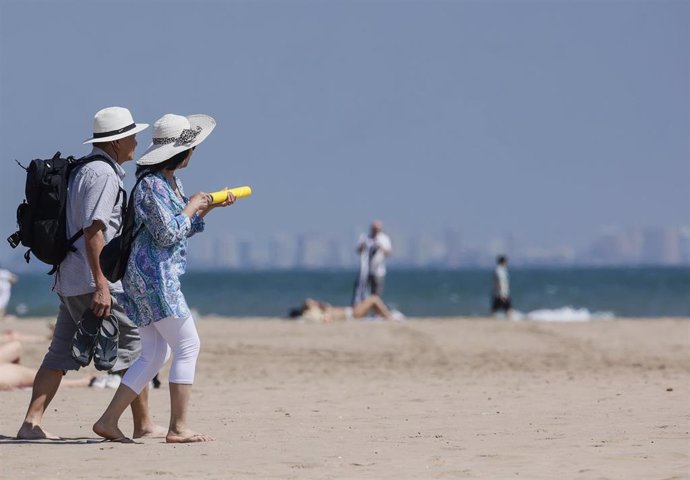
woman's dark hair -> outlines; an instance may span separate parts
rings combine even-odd
[[[145,171],[153,172],[157,172],[163,170],[175,170],[179,165],[183,163],[186,158],[195,147],[191,149],[187,149],[177,154],[165,161],[157,164],[151,165],[142,165],[138,166],[136,172],[136,176],[138,176]]]

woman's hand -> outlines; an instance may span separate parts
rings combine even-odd
[[[236,198],[229,190],[227,193],[227,198],[222,202],[215,204],[209,204],[207,208],[200,212],[201,217],[203,218],[212,210],[217,207],[226,207],[235,203]]]
[[[203,213],[209,206],[211,197],[208,193],[202,192],[197,192],[190,197],[189,201],[183,210],[183,211],[190,219],[196,212]]]
[[[210,203],[211,199],[210,194],[203,192],[199,192],[194,194],[190,197],[189,203],[196,211],[203,210],[207,209]]]
[[[212,207],[225,207],[234,204],[236,200],[236,198],[233,194],[233,193],[228,190],[227,193],[227,198],[223,202],[213,205],[210,206]]]

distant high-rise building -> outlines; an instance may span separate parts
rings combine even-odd
[[[621,262],[621,234],[617,229],[609,228],[600,233],[590,244],[582,260],[587,263],[598,265],[613,265]]]
[[[214,257],[209,265],[210,268],[235,268],[239,267],[239,262],[237,248],[237,243],[235,238],[231,236],[222,236],[214,240]]]
[[[445,235],[446,260],[445,263],[448,268],[456,268],[462,266],[462,241],[460,232],[456,230],[446,230]]]
[[[268,252],[268,264],[269,268],[277,268],[284,269],[294,267],[295,265],[296,242],[293,236],[282,234],[273,236],[269,241]]]
[[[301,234],[296,237],[296,246],[294,256],[294,260],[293,265],[298,268],[305,268],[306,266],[305,260],[306,254],[306,239],[305,235]]]
[[[252,256],[252,246],[250,240],[240,240],[237,245],[238,255],[238,267],[245,269],[249,269],[254,267],[254,264]]]
[[[671,227],[665,228],[648,228],[643,231],[641,259],[643,263],[650,264],[675,264],[679,263],[681,257],[679,229]]]
[[[686,265],[690,264],[690,226],[686,226],[679,229],[679,261]]]

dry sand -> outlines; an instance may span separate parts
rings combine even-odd
[[[404,322],[352,322],[322,325],[267,319],[234,320],[207,317],[198,321],[202,344],[191,414],[191,427],[217,437],[216,443],[172,446],[152,438],[135,445],[99,443],[90,428],[112,397],[114,390],[61,389],[46,414],[45,428],[66,438],[61,442],[25,443],[13,439],[29,401],[31,391],[0,392],[0,479],[85,478],[308,478],[655,479],[690,478],[690,382],[690,323],[689,319],[617,320],[579,324],[519,323],[481,319],[411,320]],[[166,383],[151,393],[151,408],[158,423],[166,426],[170,407]],[[45,321],[19,321],[0,326],[28,333],[44,333]],[[46,349],[46,344],[27,344],[24,364],[38,365]],[[131,416],[127,412],[121,425],[127,434],[131,433]]]

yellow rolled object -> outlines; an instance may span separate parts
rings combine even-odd
[[[232,193],[237,199],[248,197],[252,194],[251,187],[247,186],[239,186],[241,187],[227,188],[216,192],[210,193],[212,199],[211,204],[216,204],[224,202],[228,196],[228,192]]]

